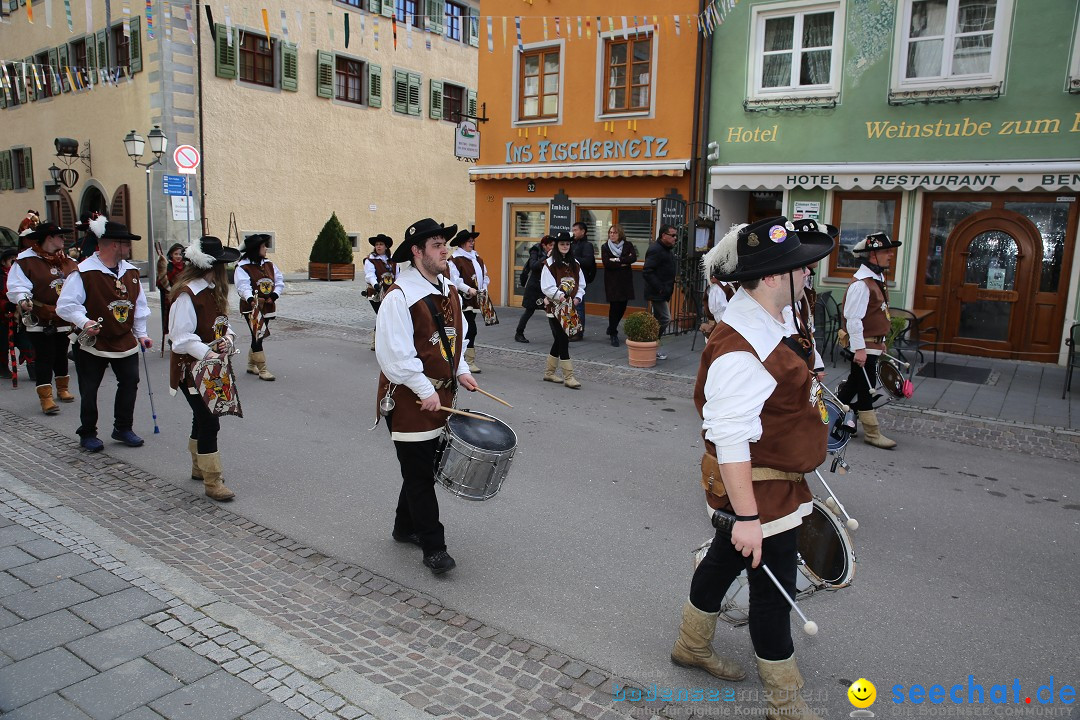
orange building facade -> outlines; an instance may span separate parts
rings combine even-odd
[[[656,15],[656,2],[626,0],[588,3],[592,16],[581,16],[582,4],[568,0],[550,0],[539,4],[487,2],[481,3],[480,16],[494,15],[481,31],[478,74],[481,142],[479,159],[469,172],[475,186],[477,248],[492,272],[491,295],[497,304],[520,305],[522,289],[516,282],[530,247],[546,234],[569,229],[574,222],[584,222],[598,255],[611,224],[620,223],[642,260],[661,223],[670,216],[675,224],[684,223],[685,201],[693,199],[696,148],[702,132],[695,89],[701,50],[695,17],[700,3],[675,1],[663,4],[664,15]],[[606,313],[602,271],[585,292],[588,313]],[[636,299],[631,305],[643,305],[639,260],[636,276]],[[500,17],[509,7],[521,17]]]

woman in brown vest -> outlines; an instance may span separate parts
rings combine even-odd
[[[475,250],[475,241],[479,233],[462,228],[448,244],[456,248],[449,261],[450,279],[461,295],[463,314],[467,325],[465,358],[471,373],[477,374],[482,371],[475,363],[475,340],[477,332],[476,315],[480,308],[479,294],[487,292],[490,280],[484,263]]]
[[[618,326],[624,315],[629,301],[634,299],[635,295],[632,266],[638,259],[637,251],[633,243],[627,240],[624,230],[617,224],[611,226],[608,231],[608,239],[601,249],[601,256],[604,269],[604,286],[606,298],[609,304],[609,324],[607,330],[612,346],[619,346]]]
[[[258,335],[252,337],[246,373],[258,375],[261,380],[274,381],[275,377],[267,368],[263,342],[264,334],[261,328],[268,328],[269,321],[276,316],[276,301],[284,290],[284,275],[266,257],[271,237],[267,234],[256,234],[246,237],[243,253],[243,260],[237,264],[234,273],[234,282],[240,298],[240,310],[242,314],[250,316],[253,304],[257,303],[261,312],[261,321]]]
[[[393,239],[383,233],[367,239],[373,250],[363,261],[364,273],[367,287],[363,294],[367,297],[374,312],[377,316],[383,297],[397,277],[397,264],[390,259],[389,251],[393,244]],[[375,351],[375,334],[373,329],[370,350]]]
[[[170,389],[174,394],[178,389],[193,410],[192,427],[188,445],[191,456],[191,477],[204,483],[205,494],[213,500],[224,501],[234,498],[234,493],[224,485],[221,461],[218,447],[219,419],[207,406],[193,376],[193,367],[197,361],[230,352],[235,336],[228,321],[228,279],[225,265],[240,259],[239,249],[222,246],[220,238],[205,236],[189,246],[185,252],[187,264],[177,277],[170,296],[171,306],[169,333],[172,343],[170,359]]]
[[[569,337],[558,316],[557,304],[571,300],[577,313],[581,313],[586,284],[581,266],[571,253],[572,239],[569,233],[561,232],[556,236],[555,246],[541,273],[541,288],[546,298],[546,311],[553,337],[553,343],[548,358],[543,380],[562,384],[574,390],[582,386],[574,376],[573,364],[569,354]],[[561,379],[554,375],[557,367],[564,373]]]

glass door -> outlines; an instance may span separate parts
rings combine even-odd
[[[540,240],[542,236],[548,233],[549,205],[510,205],[510,227],[511,252],[509,259],[509,297],[506,305],[520,306],[523,298],[523,288],[519,282],[521,272],[529,257],[529,249]]]

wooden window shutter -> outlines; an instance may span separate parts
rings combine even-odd
[[[74,203],[69,192],[66,188],[60,187],[58,193],[59,199],[59,223],[61,227],[69,228],[73,228],[77,220]]]
[[[381,0],[368,0],[368,11],[373,14],[381,14],[382,6]]]
[[[439,120],[443,119],[443,97],[444,95],[443,82],[432,79],[430,82],[429,107],[429,113],[431,118]]]
[[[384,17],[393,18],[395,13],[394,4],[395,6],[394,0],[383,0],[382,4],[381,13]]]
[[[408,73],[408,114],[412,115],[419,116],[421,112],[421,75],[414,73]]]
[[[238,35],[234,32],[231,47],[229,44],[225,25],[216,23],[215,42],[215,76],[234,80],[237,76],[238,59],[237,55]]]
[[[375,108],[380,108],[382,99],[382,81],[381,66],[373,64],[368,64],[368,106]]]
[[[60,76],[62,92],[70,92],[74,89],[70,85],[67,73],[67,69],[69,65],[69,47],[65,44],[57,48],[58,65],[57,70]]]
[[[59,80],[59,74],[57,70],[59,64],[58,59],[57,48],[52,48],[47,51],[49,66],[46,70],[47,80],[50,87],[52,95],[59,95],[62,90]]]
[[[426,0],[427,4],[427,12],[429,24],[428,28],[432,33],[442,34],[445,27],[445,0]]]
[[[280,41],[282,65],[281,78],[281,87],[283,90],[298,91],[298,54],[296,46],[288,42]]]
[[[23,161],[24,167],[25,189],[34,189],[33,167],[32,158],[32,149],[26,146],[23,150]]]
[[[104,29],[97,32],[95,37],[97,50],[98,62],[99,67],[103,68],[108,72],[110,69],[110,60],[108,52],[108,46],[107,42],[108,34],[108,29]]]
[[[7,93],[5,89],[0,89],[0,109],[5,109],[7,106]]]
[[[141,25],[139,16],[134,16],[129,23],[131,36],[129,42],[130,72],[132,74],[142,71],[141,34]]]
[[[334,82],[335,78],[334,57],[332,53],[321,50],[317,52],[317,97],[332,98],[334,93]]]
[[[477,91],[473,90],[467,90],[466,114],[475,119],[477,116]]]
[[[130,222],[129,211],[130,207],[129,198],[129,186],[126,184],[121,184],[114,193],[109,208],[109,221],[123,224],[130,229]]]
[[[93,35],[86,35],[83,40],[85,49],[86,66],[80,70],[85,71],[85,80],[97,84],[98,81],[93,77],[96,72],[97,62],[96,46]]]
[[[10,150],[4,150],[0,152],[0,191],[12,190],[12,178],[11,155]]]
[[[394,108],[395,112],[408,113],[408,73],[394,69],[394,76],[393,98]]]
[[[28,89],[28,96],[30,101],[36,101],[39,97],[37,89],[37,74],[34,65],[34,59],[32,56],[24,59],[23,66]]]
[[[468,42],[471,47],[479,47],[479,35],[480,19],[478,14],[474,11],[470,11],[467,19],[468,33]]]

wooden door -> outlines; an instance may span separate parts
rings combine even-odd
[[[957,225],[946,245],[944,288],[945,292],[941,342],[945,351],[996,357],[1021,358],[1031,335],[1030,310],[1042,262],[1042,243],[1039,231],[1030,220],[1017,213],[1004,210],[978,212]]]

